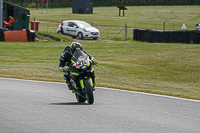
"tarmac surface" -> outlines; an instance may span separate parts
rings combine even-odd
[[[87,133],[162,133],[200,133],[200,101],[150,94],[112,89],[97,87],[94,93],[95,99],[94,104],[90,105],[86,103],[78,103],[75,98],[74,94],[70,92],[65,84],[61,83],[56,83],[36,81],[1,78],[0,79],[0,133]]]

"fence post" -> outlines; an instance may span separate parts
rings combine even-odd
[[[47,34],[48,32],[48,21],[47,23]]]
[[[34,33],[35,31],[35,16],[34,18]]]
[[[24,0],[22,0],[21,3],[21,7],[23,7]]]
[[[36,9],[38,9],[38,0],[36,3]]]
[[[46,0],[46,13],[48,13],[48,0]]]
[[[125,25],[125,40],[127,40],[127,22]]]
[[[1,0],[0,3],[0,27],[3,27],[3,0]]]
[[[43,14],[43,4],[41,4],[41,11]]]
[[[107,38],[108,40],[109,29],[108,27],[107,32]]]
[[[165,31],[165,21],[163,24],[163,31]]]

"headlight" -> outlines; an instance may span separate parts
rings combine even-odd
[[[87,30],[84,28],[83,30],[86,32],[90,32],[91,31]]]
[[[84,66],[80,69],[86,69],[88,67]]]

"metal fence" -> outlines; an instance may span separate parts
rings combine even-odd
[[[137,23],[133,24],[131,24],[135,26],[131,27],[130,26],[126,24],[122,25],[119,26],[118,24],[111,26],[105,26],[99,25],[95,23],[89,23],[100,30],[100,39],[117,40],[132,40],[134,35],[133,34],[133,29],[148,29],[160,31],[189,31],[196,30],[196,27],[194,26],[188,26],[186,23],[187,29],[182,29],[183,26],[180,23],[177,27],[177,24],[174,23],[170,24],[164,22],[160,24],[151,25],[153,26],[149,28],[145,27],[142,27],[144,24],[141,26]],[[55,33],[57,32],[57,29],[59,25],[61,22],[46,22],[42,20],[35,20],[39,22],[38,32],[42,32]],[[31,30],[31,25],[30,28]]]
[[[119,26],[112,27],[102,26],[93,24],[93,26],[99,29],[100,31],[100,38],[103,39],[107,39],[111,40],[116,39],[125,40],[134,38],[133,37],[133,28],[128,27],[125,23],[124,26],[125,27],[117,27]],[[61,22],[46,22],[41,20],[37,20],[35,21],[39,22],[38,32],[57,33],[56,32],[58,27]],[[34,29],[30,24],[30,29],[34,30]]]

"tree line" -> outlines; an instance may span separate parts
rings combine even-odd
[[[93,1],[93,6],[115,6],[120,5],[131,6],[154,5],[200,5],[200,0],[91,0],[89,1]],[[37,8],[41,6],[41,0],[3,0],[5,1],[13,3],[20,6],[27,7],[35,7]],[[48,6],[51,8],[67,7],[71,7],[72,5],[72,0],[48,0]]]

